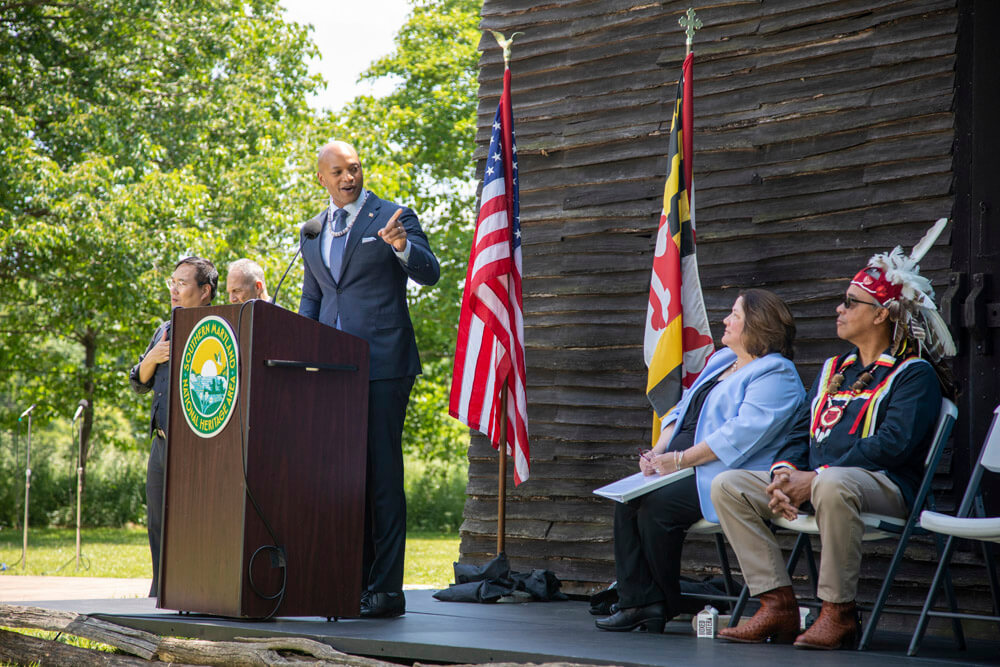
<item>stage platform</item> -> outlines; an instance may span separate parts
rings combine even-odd
[[[407,614],[394,619],[328,621],[324,618],[282,618],[262,623],[157,610],[149,598],[23,602],[32,606],[69,611],[101,617],[112,622],[165,635],[221,640],[239,637],[290,635],[306,637],[327,643],[340,651],[403,663],[563,662],[633,666],[708,665],[791,667],[850,664],[854,667],[890,667],[896,665],[965,665],[1000,664],[1000,642],[973,640],[968,651],[957,651],[950,638],[927,637],[918,657],[909,658],[904,654],[910,637],[895,633],[878,633],[869,652],[806,652],[789,646],[743,645],[694,637],[690,622],[670,622],[664,634],[602,632],[596,629],[586,603],[577,601],[480,604],[439,602],[429,590],[407,591]]]

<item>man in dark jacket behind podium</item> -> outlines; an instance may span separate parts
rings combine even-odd
[[[363,169],[354,147],[339,140],[325,145],[318,154],[318,180],[330,195],[329,207],[314,218],[323,225],[321,234],[314,239],[302,238],[304,269],[300,314],[367,340],[370,346],[367,477],[367,488],[361,610],[362,617],[392,617],[405,613],[405,599],[402,592],[405,543],[406,506],[403,485],[402,433],[407,403],[416,375],[422,371],[406,298],[407,280],[430,286],[439,281],[440,267],[413,211],[363,190]]]

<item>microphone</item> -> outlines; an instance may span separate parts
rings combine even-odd
[[[287,274],[297,259],[301,251],[303,243],[305,239],[315,239],[320,233],[322,229],[322,223],[318,218],[314,218],[302,224],[301,231],[302,238],[296,253],[283,274],[276,287],[270,303],[275,304],[278,293]]]
[[[38,404],[32,404],[31,406],[22,413],[18,419],[18,421],[20,421],[25,417],[29,415],[35,408]]]
[[[85,409],[89,406],[89,402],[85,399],[81,399],[78,405],[78,407],[73,417],[72,422],[75,423],[79,418]]]

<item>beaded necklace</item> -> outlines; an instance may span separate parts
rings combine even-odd
[[[853,400],[873,382],[874,378],[872,371],[882,358],[880,357],[864,368],[849,390],[849,396],[834,399],[845,379],[844,371],[856,361],[857,357],[850,357],[841,364],[837,372],[830,380],[825,391],[826,397],[825,404],[818,418],[819,429],[814,439],[819,443],[828,437],[833,428],[840,422],[844,415],[848,404]]]

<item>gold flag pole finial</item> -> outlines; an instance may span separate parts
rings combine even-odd
[[[684,15],[679,18],[678,22],[681,27],[685,28],[686,36],[686,55],[690,54],[695,33],[699,29],[703,27],[702,22],[697,17],[694,8],[689,8]]]
[[[491,33],[500,47],[503,49],[503,55],[505,67],[509,68],[511,52],[511,46],[516,36],[525,34],[522,32],[515,32],[511,34],[510,38],[505,38],[503,34],[497,31],[490,30]]]

